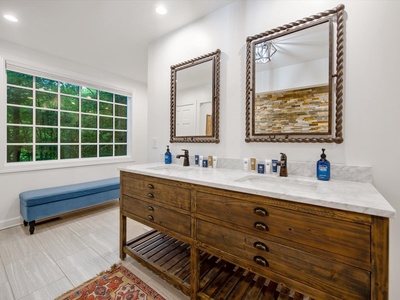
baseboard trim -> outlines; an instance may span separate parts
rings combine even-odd
[[[11,219],[0,221],[0,230],[2,230],[8,228],[17,226],[21,224],[22,224],[22,218],[20,217],[16,217]]]

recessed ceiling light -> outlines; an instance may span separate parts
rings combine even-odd
[[[11,15],[4,15],[4,18],[12,22],[18,22],[18,19],[15,17]]]
[[[156,12],[161,15],[163,15],[167,13],[167,12],[166,8],[162,6],[158,6],[156,9]]]

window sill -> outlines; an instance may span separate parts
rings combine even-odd
[[[114,157],[112,158],[98,158],[79,160],[55,161],[45,161],[38,163],[33,164],[31,163],[11,163],[4,166],[0,170],[0,174],[35,171],[57,169],[91,166],[100,165],[110,164],[125,163],[132,163],[136,161],[131,157]]]

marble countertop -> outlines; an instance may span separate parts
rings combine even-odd
[[[122,171],[168,179],[219,188],[251,194],[271,197],[279,199],[286,200],[332,208],[378,216],[394,218],[396,214],[396,211],[371,183],[335,180],[325,181],[320,181],[315,178],[296,176],[280,177],[270,174],[258,174],[253,171],[247,171],[218,168],[206,168],[194,166],[186,167],[176,164],[166,165],[162,163],[151,163],[149,164],[132,165],[119,169]]]

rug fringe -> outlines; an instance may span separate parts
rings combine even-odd
[[[113,272],[117,267],[121,266],[121,264],[114,263],[110,268],[110,269],[103,271],[102,271],[95,276],[100,276],[104,274],[109,272]]]
[[[102,271],[93,278],[90,279],[84,282],[78,286],[76,287],[74,287],[68,291],[67,291],[55,299],[56,300],[62,299],[64,297],[68,294],[75,290],[80,288],[92,281],[97,279],[98,276],[101,276],[107,273],[111,273],[112,272],[118,267],[122,265],[123,264],[120,264],[114,263],[110,268],[109,270]]]

